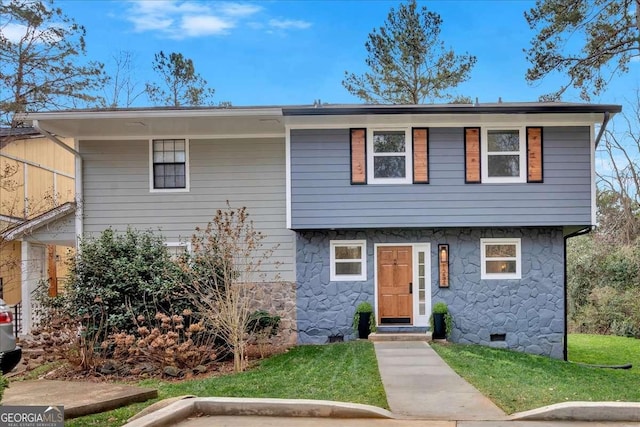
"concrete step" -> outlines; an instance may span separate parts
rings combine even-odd
[[[378,325],[376,333],[425,333],[431,329],[427,326],[400,325],[399,325]]]
[[[431,332],[374,332],[369,335],[368,339],[373,342],[405,341],[413,341],[432,342],[432,336]]]

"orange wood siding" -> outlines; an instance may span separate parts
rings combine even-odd
[[[527,182],[543,182],[543,163],[542,132],[542,128],[538,127],[529,127],[527,130]]]
[[[428,128],[413,128],[413,183],[429,183],[428,166]]]
[[[480,139],[480,128],[465,128],[465,183],[481,183],[481,172]]]
[[[366,129],[351,129],[351,184],[366,184],[367,181],[366,176]]]

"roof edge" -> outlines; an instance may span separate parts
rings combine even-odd
[[[293,107],[282,107],[283,116],[309,116],[332,115],[376,115],[383,114],[387,115],[410,114],[527,114],[572,113],[601,113],[608,112],[614,114],[622,111],[622,106],[613,104],[532,104],[488,104],[482,105],[460,104],[438,105],[383,105],[349,106]]]

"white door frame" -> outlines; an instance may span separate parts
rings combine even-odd
[[[429,316],[431,312],[431,299],[432,295],[431,284],[431,243],[425,242],[414,243],[398,242],[393,243],[374,243],[374,307],[376,319],[378,319],[378,276],[377,278],[378,264],[377,255],[378,247],[391,246],[408,246],[412,247],[412,253],[413,299],[413,324],[409,325],[392,325],[398,327],[428,326],[429,322]],[[419,271],[418,258],[419,252],[425,252],[425,315],[419,315],[419,303],[418,299],[419,295],[418,287],[419,279],[418,275]]]

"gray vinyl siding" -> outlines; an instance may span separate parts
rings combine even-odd
[[[160,230],[167,242],[187,241],[198,226],[204,228],[220,208],[225,209],[227,199],[233,208],[246,206],[257,230],[265,234],[264,249],[278,245],[269,263],[264,265],[263,271],[269,273],[266,280],[273,280],[276,271],[282,280],[294,281],[293,253],[294,233],[286,228],[285,199],[285,145],[283,139],[268,139],[190,140],[189,153],[190,192],[150,192],[149,140],[109,141],[80,141],[80,150],[83,160],[84,235],[95,235],[110,226],[120,231],[127,228]]]
[[[543,151],[544,183],[492,184],[464,184],[464,128],[429,128],[429,184],[382,185],[378,184],[350,185],[350,150],[348,129],[311,130],[291,130],[291,171],[292,229],[408,227],[587,225],[591,223],[591,182],[590,127],[543,127],[544,147]]]
[[[39,228],[31,233],[27,234],[24,238],[24,240],[35,243],[39,243],[54,244],[64,246],[75,246],[76,242],[76,234],[75,227],[76,213],[72,212],[59,219]]]

